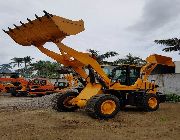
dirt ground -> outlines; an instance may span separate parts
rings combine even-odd
[[[148,140],[152,140],[156,139],[161,140],[180,140],[180,103],[164,103],[160,105],[160,109],[155,112],[144,112],[140,111],[135,108],[128,108],[124,111],[119,112],[115,118],[108,120],[96,120],[91,118],[87,116],[85,112],[81,110],[76,112],[63,112],[59,113],[50,109],[26,110],[17,110],[12,107],[6,107],[6,103],[10,102],[21,101],[30,100],[30,98],[25,98],[5,97],[0,96],[0,140],[70,140],[110,140],[140,140],[144,139]]]

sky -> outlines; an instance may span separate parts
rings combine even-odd
[[[1,19],[0,24],[0,29],[14,28],[12,24],[20,25],[19,21],[27,22],[27,18],[31,19],[35,19],[35,14],[42,16],[44,15],[43,10],[45,10],[49,13],[73,20],[77,20],[84,19],[85,29],[86,30],[74,36],[70,36],[63,40],[63,43],[79,51],[86,52],[87,49],[93,49],[97,50],[101,53],[104,53],[108,51],[115,51],[119,53],[119,58],[124,58],[129,53],[133,54],[133,55],[142,57],[144,59],[151,54],[155,53],[172,57],[174,61],[180,61],[180,57],[179,52],[162,52],[163,46],[155,44],[153,41],[157,39],[180,38],[180,0],[97,0],[55,0],[4,0],[6,1],[0,0],[0,15]],[[10,63],[13,57],[20,57],[31,56],[35,60],[52,60],[52,59],[41,53],[33,46],[27,47],[21,46],[16,43],[6,34],[1,30],[0,31],[0,64]],[[53,43],[47,43],[45,46],[51,50],[58,51]]]

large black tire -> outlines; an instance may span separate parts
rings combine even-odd
[[[72,105],[68,104],[68,100],[69,101],[74,98],[78,96],[79,93],[75,92],[68,92],[66,93],[57,95],[53,100],[54,104],[53,109],[54,109],[60,112],[72,112],[78,109],[80,107]]]
[[[157,95],[159,99],[159,102],[162,103],[166,102],[166,95],[160,92],[157,92]]]
[[[17,92],[15,88],[9,88],[8,93],[11,93],[11,97],[12,96],[16,97],[17,96]]]
[[[48,91],[48,93],[47,91],[45,95],[49,95],[55,93],[52,91]]]
[[[16,96],[21,97],[27,97],[28,95],[27,91],[18,91],[18,94],[17,92]]]
[[[36,94],[37,97],[43,97],[45,95],[43,94]]]
[[[96,95],[90,98],[87,103],[85,109],[88,115],[94,118],[99,119],[108,119],[112,118],[118,113],[120,109],[120,105],[119,100],[116,96],[108,94],[100,94]],[[105,113],[106,111],[103,112],[103,110],[102,105],[106,102],[108,101],[110,102],[109,106],[111,103],[112,102],[113,103],[112,108],[109,109],[109,113]]]
[[[160,102],[158,96],[155,94],[145,94],[142,99],[142,106],[145,111],[155,111],[159,108],[159,104]],[[151,101],[153,103],[150,103],[150,99]]]

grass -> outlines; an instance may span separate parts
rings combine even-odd
[[[180,102],[180,96],[176,94],[166,94],[166,102]]]
[[[166,122],[168,120],[164,117],[161,117],[160,120],[162,122]]]

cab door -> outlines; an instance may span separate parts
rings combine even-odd
[[[129,68],[128,72],[129,70],[128,74],[129,72],[128,81],[128,85],[133,85],[137,80],[140,76],[140,67],[130,66],[129,67]]]

